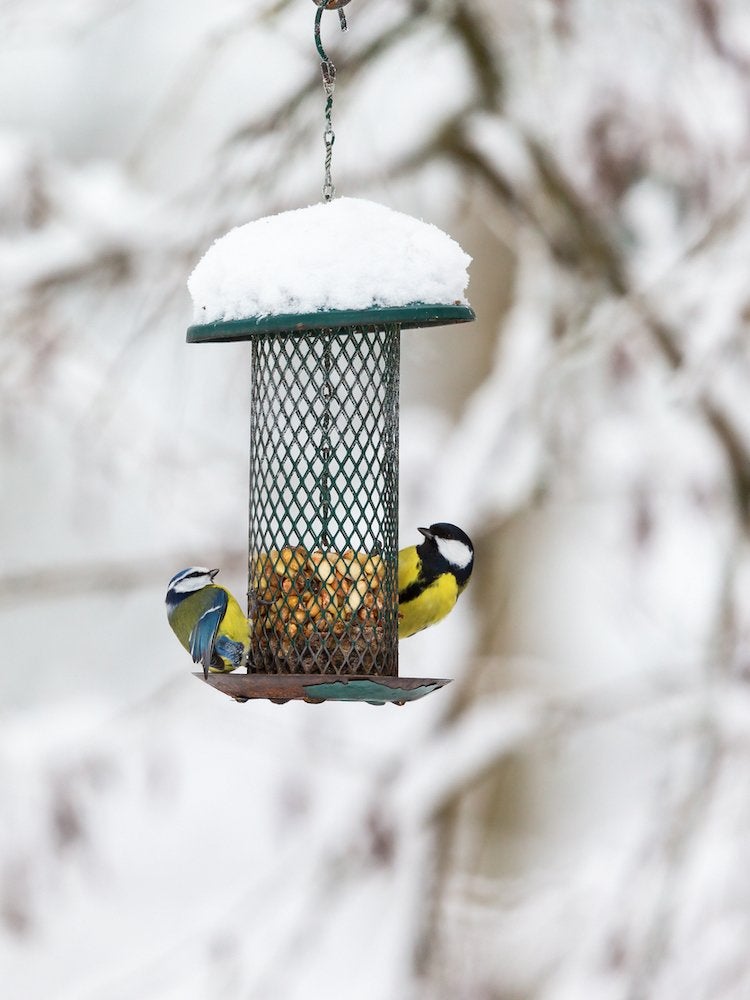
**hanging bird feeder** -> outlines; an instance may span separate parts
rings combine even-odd
[[[392,702],[403,705],[447,684],[448,680],[398,676],[398,462],[400,331],[475,319],[464,298],[469,258],[451,238],[432,226],[367,201],[334,197],[329,165],[332,145],[331,110],[335,72],[320,43],[319,26],[325,0],[316,11],[316,44],[321,55],[326,96],[324,203],[264,218],[231,231],[212,246],[189,279],[197,321],[187,331],[188,343],[248,340],[251,345],[248,606],[250,645],[247,674],[209,674],[206,682],[237,699]]]

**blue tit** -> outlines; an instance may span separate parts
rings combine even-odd
[[[427,528],[417,528],[425,538],[421,544],[403,549],[399,552],[398,577],[399,605],[399,639],[408,637],[440,621],[450,612],[469,581],[473,569],[474,549],[471,540],[461,529],[450,523],[436,523]]]
[[[180,642],[191,655],[194,662],[202,664],[205,678],[210,672],[230,672],[246,664],[249,647],[249,628],[248,619],[231,593],[213,582],[219,570],[200,567],[190,567],[175,574],[169,582],[166,598],[167,615],[169,623]]]

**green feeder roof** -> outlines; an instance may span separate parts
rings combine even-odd
[[[187,343],[216,342],[231,342],[251,339],[254,335],[274,333],[293,334],[313,330],[341,330],[347,328],[380,327],[395,324],[407,329],[470,322],[475,319],[475,314],[468,305],[458,304],[453,305],[415,303],[398,307],[377,307],[355,310],[326,310],[309,313],[257,316],[241,319],[191,325],[187,332]]]

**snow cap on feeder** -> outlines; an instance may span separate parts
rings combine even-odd
[[[257,331],[305,329],[397,321],[403,328],[466,321],[474,318],[465,298],[470,258],[452,238],[434,226],[369,201],[342,197],[333,201],[263,218],[234,229],[214,243],[193,271],[188,283],[194,305],[194,325],[187,334],[190,341],[245,339]]]

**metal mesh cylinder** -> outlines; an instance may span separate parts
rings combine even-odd
[[[288,334],[259,333],[252,336],[249,534],[249,616],[251,624],[250,672],[385,675],[398,675],[398,594],[397,589],[399,324],[376,327],[347,327]]]

